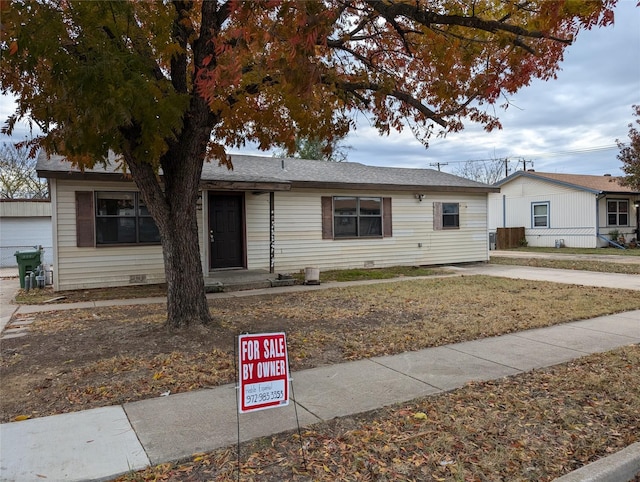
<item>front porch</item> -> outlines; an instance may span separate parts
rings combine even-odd
[[[266,270],[228,269],[210,271],[205,277],[205,290],[210,293],[217,292],[225,292],[267,288],[281,286],[290,286],[298,283],[295,279],[284,274],[274,273],[270,273]]]

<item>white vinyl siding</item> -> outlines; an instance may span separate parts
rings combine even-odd
[[[593,193],[524,177],[520,177],[500,187],[501,193],[489,194],[491,208],[498,208],[498,213],[492,213],[490,230],[494,232],[496,227],[525,227],[525,236],[530,247],[555,247],[555,240],[562,239],[567,247],[595,247],[596,239],[596,197]],[[549,203],[548,227],[533,227],[532,204]]]
[[[317,267],[321,270],[366,267],[386,267],[398,265],[431,265],[483,261],[488,261],[487,214],[487,194],[472,195],[463,193],[427,194],[422,202],[418,201],[412,192],[380,191],[382,192],[299,190],[295,191],[276,192],[274,196],[274,269],[276,273],[301,271],[310,266]],[[58,245],[55,272],[56,289],[60,290],[136,284],[136,277],[144,275],[147,283],[163,282],[165,278],[161,246],[124,246],[76,247],[76,234],[75,191],[131,191],[133,184],[113,182],[90,183],[79,181],[55,180],[52,184],[52,199],[56,199],[54,217],[57,221],[55,239]],[[391,197],[393,236],[349,239],[322,239],[322,209],[321,200],[323,196]],[[247,268],[270,270],[270,195],[245,192],[246,244]],[[435,231],[433,227],[433,206],[435,202],[458,204],[460,229]],[[208,273],[209,257],[207,197],[209,193],[204,192],[198,206],[199,238],[204,273]]]
[[[75,191],[131,191],[136,189],[132,183],[97,182],[94,190],[87,182],[56,180],[55,185],[56,202],[54,206],[57,223],[57,230],[55,242],[57,242],[57,258],[54,265],[54,272],[57,283],[54,289],[59,290],[80,289],[107,286],[123,286],[140,283],[143,278],[147,284],[164,282],[164,267],[161,246],[114,246],[76,247],[76,206]]]
[[[525,227],[525,234],[529,247],[554,247],[557,240],[563,240],[565,247],[593,248],[607,244],[597,237],[598,233],[606,236],[611,229],[607,224],[607,199],[625,199],[625,196],[599,196],[593,192],[541,180],[528,178],[523,176],[514,179],[500,186],[501,192],[489,194],[490,217],[489,231],[494,233],[497,227]],[[537,227],[533,226],[532,205],[541,202],[549,203],[548,227]],[[634,236],[635,218],[630,214],[629,220],[630,226],[626,229],[620,229],[629,239]],[[631,200],[628,206],[633,206]]]
[[[354,196],[371,197],[372,193],[348,192],[299,191],[276,193],[275,214],[275,269],[280,272],[285,271],[296,272],[310,266],[327,269],[374,267],[386,267],[400,265],[428,265],[480,261],[486,261],[488,256],[486,195],[450,194],[439,194],[427,195],[422,203],[416,200],[413,193],[375,192],[376,197],[392,197],[392,215],[393,235],[389,237],[358,239],[322,239],[321,196]],[[436,232],[433,228],[433,201],[460,203],[460,229]]]

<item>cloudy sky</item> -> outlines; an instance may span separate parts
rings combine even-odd
[[[350,136],[346,143],[354,148],[349,153],[350,160],[373,165],[404,167],[430,167],[436,163],[449,163],[441,169],[450,173],[462,162],[469,160],[504,158],[533,160],[534,170],[549,172],[600,175],[605,173],[622,174],[615,140],[628,141],[628,124],[634,120],[631,105],[640,104],[640,9],[634,0],[620,0],[615,12],[615,24],[610,27],[581,32],[573,45],[568,47],[557,79],[545,82],[537,80],[510,99],[512,104],[506,111],[497,111],[503,126],[502,130],[489,133],[469,123],[463,132],[451,134],[444,138],[433,138],[427,150],[407,132],[381,139],[371,127],[363,126]]]
[[[597,175],[606,173],[621,175],[616,139],[626,142],[628,138],[628,124],[634,120],[631,105],[640,104],[640,7],[636,7],[636,0],[620,0],[615,12],[615,25],[581,32],[573,46],[568,47],[557,79],[545,82],[536,81],[510,98],[511,106],[505,111],[497,111],[503,126],[502,130],[489,133],[469,123],[463,132],[449,134],[446,138],[432,138],[428,150],[415,140],[410,131],[382,137],[363,118],[359,118],[358,129],[347,138],[345,144],[352,147],[348,152],[348,160],[370,165],[400,167],[433,168],[439,162],[443,171],[454,172],[464,161],[504,158],[510,158],[512,169],[522,168],[517,159],[526,159],[528,168],[532,165],[537,171]],[[0,97],[0,118],[3,122],[12,110],[11,99]],[[14,137],[25,138],[26,130],[21,129]],[[250,148],[241,151],[246,154],[260,153]],[[0,142],[12,141],[6,136],[0,135]]]

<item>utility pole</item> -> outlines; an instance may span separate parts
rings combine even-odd
[[[509,166],[508,164],[509,160],[508,158],[504,158],[505,174],[505,178],[509,176]]]
[[[523,171],[527,172],[527,163],[531,162],[530,163],[532,169],[534,166],[534,165],[533,161],[527,161],[526,159],[522,158],[521,161],[523,165]]]
[[[443,163],[437,162],[435,163],[431,163],[428,165],[433,166],[437,166],[438,171],[441,171],[441,166],[445,166],[449,164],[447,163]]]

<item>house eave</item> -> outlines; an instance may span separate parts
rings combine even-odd
[[[441,186],[419,185],[383,184],[357,183],[327,182],[307,181],[291,181],[292,188],[301,189],[341,190],[348,189],[362,191],[390,191],[413,192],[419,191],[430,192],[460,192],[484,194],[487,193],[497,193],[501,191],[498,187],[482,186]]]
[[[130,174],[126,174],[121,172],[117,173],[92,172],[88,171],[80,172],[82,171],[63,171],[41,170],[36,170],[37,174],[39,178],[56,179],[81,180],[90,181],[112,181],[133,182]]]
[[[291,190],[291,184],[284,182],[263,182],[241,181],[223,181],[207,180],[205,181],[201,181],[200,188],[204,190],[219,191],[247,191],[262,192],[283,191],[287,191]]]

